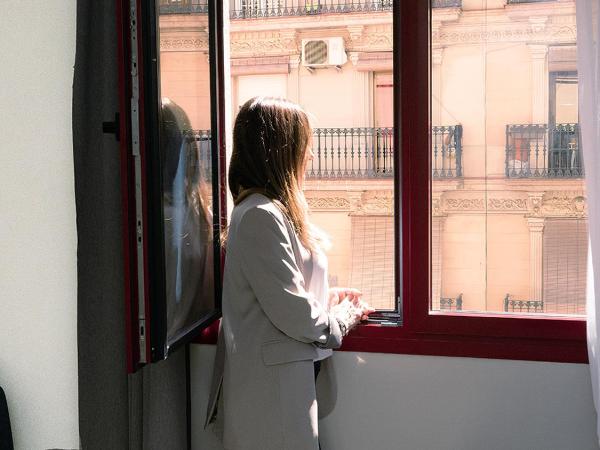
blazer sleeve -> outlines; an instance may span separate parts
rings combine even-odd
[[[323,348],[337,348],[341,346],[342,335],[338,322],[305,287],[304,278],[296,263],[290,238],[285,225],[280,218],[268,210],[260,208],[253,208],[245,212],[240,222],[238,230],[238,246],[240,253],[242,270],[263,310],[274,326],[290,337],[299,341],[315,344]]]

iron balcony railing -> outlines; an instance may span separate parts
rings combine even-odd
[[[161,15],[174,14],[208,14],[208,0],[160,0],[159,7],[159,12]]]
[[[543,2],[556,1],[554,0],[507,0],[507,4],[515,4],[528,3]]]
[[[439,306],[438,310],[443,311],[462,311],[463,305],[463,295],[461,292],[456,298],[448,297],[441,297],[439,301]]]
[[[441,8],[458,7],[462,7],[462,0],[432,0],[432,7],[435,8]]]
[[[551,127],[545,124],[506,125],[505,172],[507,177],[512,178],[544,177],[549,178],[576,178],[584,176],[584,170],[582,156],[580,149],[580,132],[578,124],[557,124]]]
[[[260,18],[286,16],[302,16],[320,14],[332,14],[358,12],[392,11],[393,7],[393,0],[231,0],[230,7],[230,18],[235,19]]]
[[[235,19],[262,18],[286,16],[301,16],[321,14],[380,11],[391,11],[393,7],[393,0],[230,0],[230,18]],[[160,14],[208,14],[208,0],[160,0]],[[462,7],[462,0],[432,0],[432,8]]]
[[[211,140],[211,130],[190,130],[185,132],[186,139],[188,144],[188,151],[197,153],[195,155],[189,154],[187,156],[189,161],[195,165],[199,165],[198,169],[204,180],[212,180],[212,163]]]
[[[313,133],[313,149],[314,157],[307,171],[307,177],[316,179],[363,178],[380,178],[393,177],[394,171],[394,165],[393,140],[394,132],[393,128],[359,127],[361,128],[314,128]],[[453,126],[438,126],[432,127],[432,136],[431,161],[433,178],[453,178],[462,176],[462,125]]]
[[[510,294],[506,294],[504,301],[504,311],[507,312],[530,313],[544,313],[544,302],[535,300],[526,300],[514,299]]]

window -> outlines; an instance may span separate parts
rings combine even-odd
[[[559,9],[551,2],[432,1],[400,0],[393,2],[275,2],[231,0],[229,28],[231,116],[248,97],[258,94],[281,95],[299,103],[313,115],[315,157],[307,172],[306,195],[314,223],[332,236],[333,246],[329,253],[331,284],[357,286],[381,312],[346,339],[344,349],[564,361],[586,361],[581,297],[585,275],[585,196],[583,192],[584,167],[580,156],[576,82],[575,1],[566,0]],[[195,20],[193,14],[161,23],[162,33],[182,42],[191,29],[180,25]],[[180,65],[178,70],[189,75],[198,68],[191,55],[176,56],[194,67]]]
[[[123,198],[128,261],[126,267],[128,328],[128,371],[133,372],[145,364],[164,360],[178,347],[190,341],[220,314],[220,273],[222,257],[219,238],[225,212],[222,191],[222,149],[223,95],[217,88],[223,76],[218,63],[222,54],[222,38],[218,24],[220,15],[215,2],[192,0],[162,0],[128,5],[120,10],[121,35],[124,44],[120,54],[124,58],[121,73],[122,117],[122,173],[126,189]]]
[[[402,328],[365,325],[346,341],[345,348],[352,350],[395,351],[412,353],[564,361],[586,361],[585,324],[582,319],[586,269],[587,232],[585,226],[584,168],[579,156],[575,62],[575,34],[558,36],[557,30],[566,23],[574,24],[574,2],[569,2],[569,9],[557,12],[550,3],[510,2],[504,8],[492,7],[485,1],[446,4],[434,3],[432,10],[418,1],[398,1],[395,16],[402,30],[399,52],[400,98],[402,225]],[[545,41],[536,45],[524,38],[527,30]],[[547,20],[541,28],[532,24],[538,16]]]

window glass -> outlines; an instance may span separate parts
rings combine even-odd
[[[349,0],[321,1],[290,0],[277,2],[235,0],[230,3],[232,109],[235,113],[247,99],[257,95],[283,97],[298,103],[311,115],[313,128],[313,151],[315,156],[306,173],[305,192],[312,222],[329,236],[332,246],[327,252],[329,263],[329,281],[331,286],[354,287],[362,291],[366,300],[381,309],[392,310],[396,308],[394,275],[393,156],[392,1],[378,2]]]
[[[581,157],[577,107],[575,1],[546,1],[462,0],[432,9],[431,52],[431,81],[432,131],[431,135],[432,193],[431,217],[432,223],[431,310],[459,315],[463,311],[507,314],[584,315],[587,233],[583,162]]]
[[[211,114],[210,81],[208,54],[208,7],[206,2],[195,0],[161,0],[159,4],[159,40],[160,142],[159,146],[163,193],[163,203],[166,309],[166,349],[188,331],[215,308],[214,278],[212,156],[211,151]]]

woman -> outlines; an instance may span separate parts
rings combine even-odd
[[[323,238],[307,220],[307,206],[301,189],[307,162],[313,157],[309,148],[312,133],[307,116],[300,107],[284,100],[259,97],[248,100],[239,111],[234,128],[234,145],[229,174],[229,187],[235,203],[228,232],[223,292],[223,315],[207,422],[213,421],[216,409],[223,428],[223,443],[227,450],[315,450],[319,448],[315,377],[319,361],[331,355],[332,349],[340,346],[344,335],[374,310],[360,300],[358,290],[327,290],[327,261],[322,251]],[[216,398],[221,387],[221,398],[218,409]]]

